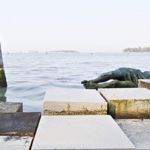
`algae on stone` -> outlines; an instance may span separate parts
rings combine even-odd
[[[4,69],[3,64],[3,60],[2,56],[1,45],[0,46],[0,87],[7,87],[7,83]]]

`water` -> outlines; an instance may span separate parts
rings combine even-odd
[[[150,70],[150,53],[76,53],[54,52],[49,53],[33,53],[23,54],[19,53],[15,54],[4,54],[3,56],[5,68],[6,75],[8,83],[8,87],[6,93],[6,101],[17,102],[23,102],[24,106],[24,111],[41,111],[42,105],[42,100],[47,89],[59,87],[66,88],[83,88],[80,82],[86,79],[92,79],[100,75],[101,73],[116,69],[120,67],[128,67],[137,68],[143,70]]]

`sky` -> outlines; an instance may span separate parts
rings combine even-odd
[[[83,52],[89,51],[98,52],[117,52],[121,51],[125,48],[130,47],[150,47],[150,0],[0,0],[0,40],[3,52],[10,51],[8,52],[15,51],[19,52],[28,51],[43,51],[66,50],[77,50]]]

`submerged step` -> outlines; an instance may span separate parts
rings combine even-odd
[[[150,92],[148,89],[142,88],[112,88],[108,89],[99,89],[99,90],[101,94],[108,102],[108,112],[115,118],[127,118],[125,119],[132,118],[150,118]]]
[[[119,127],[115,121],[108,115],[78,115],[76,116],[42,116],[35,136],[32,147],[32,150],[40,150],[42,149],[47,150],[51,150],[56,149],[54,150],[67,149],[71,150],[76,149],[97,149],[101,150],[108,149],[114,149],[112,150],[119,149],[134,149],[134,146]]]
[[[29,150],[30,148],[33,137],[27,136],[0,136],[0,149],[3,150]]]
[[[105,100],[103,98],[96,90],[78,89],[63,89],[60,88],[56,89],[51,89],[47,91],[44,99],[43,106],[43,114],[46,115],[72,115],[91,114],[107,114],[107,104]]]
[[[23,112],[19,112],[15,113],[0,113],[0,135],[6,135],[4,136],[8,135],[11,136],[9,135],[26,136],[34,136],[36,129],[37,128],[40,117],[40,113],[33,113],[35,112],[30,113],[26,112],[22,113]]]
[[[18,112],[22,112],[23,110],[23,104],[22,103],[10,102],[0,102],[0,113],[9,113]]]
[[[138,82],[138,87],[140,87],[150,89],[150,79],[139,79]]]

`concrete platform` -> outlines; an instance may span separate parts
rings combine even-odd
[[[144,120],[136,119],[117,119],[116,121],[121,128],[128,137],[136,147],[136,149],[145,150],[150,150],[150,119],[142,119]]]
[[[0,136],[0,149],[3,150],[29,150],[29,148],[30,148],[33,137],[25,136],[19,137],[21,136]]]
[[[115,118],[127,118],[125,119],[132,118],[150,118],[150,92],[148,89],[142,88],[112,88],[108,89],[99,89],[99,90],[101,94],[108,102],[108,112]]]
[[[56,89],[51,89],[47,91],[44,99],[43,106],[43,114],[46,115],[80,115],[85,114],[83,115],[96,114],[107,114],[107,104],[106,102],[100,95],[96,90],[78,89],[63,89],[60,88]]]
[[[140,87],[150,89],[150,79],[142,79],[138,80],[138,87]]]
[[[23,110],[23,104],[22,103],[10,102],[0,102],[0,113],[5,113],[18,112],[22,112]]]
[[[134,146],[119,127],[115,121],[110,117],[112,116],[104,115],[93,115],[87,116],[79,115],[77,116],[42,116],[35,137],[34,142],[33,140],[32,150],[58,150],[67,149],[71,150],[76,149],[93,149],[93,150],[97,149],[101,150],[110,149],[116,150],[134,149]]]
[[[4,136],[8,135],[11,136],[9,135],[24,136],[34,136],[35,132],[39,122],[40,117],[40,113],[24,113],[18,112],[20,113],[0,113],[0,135],[6,135]]]

